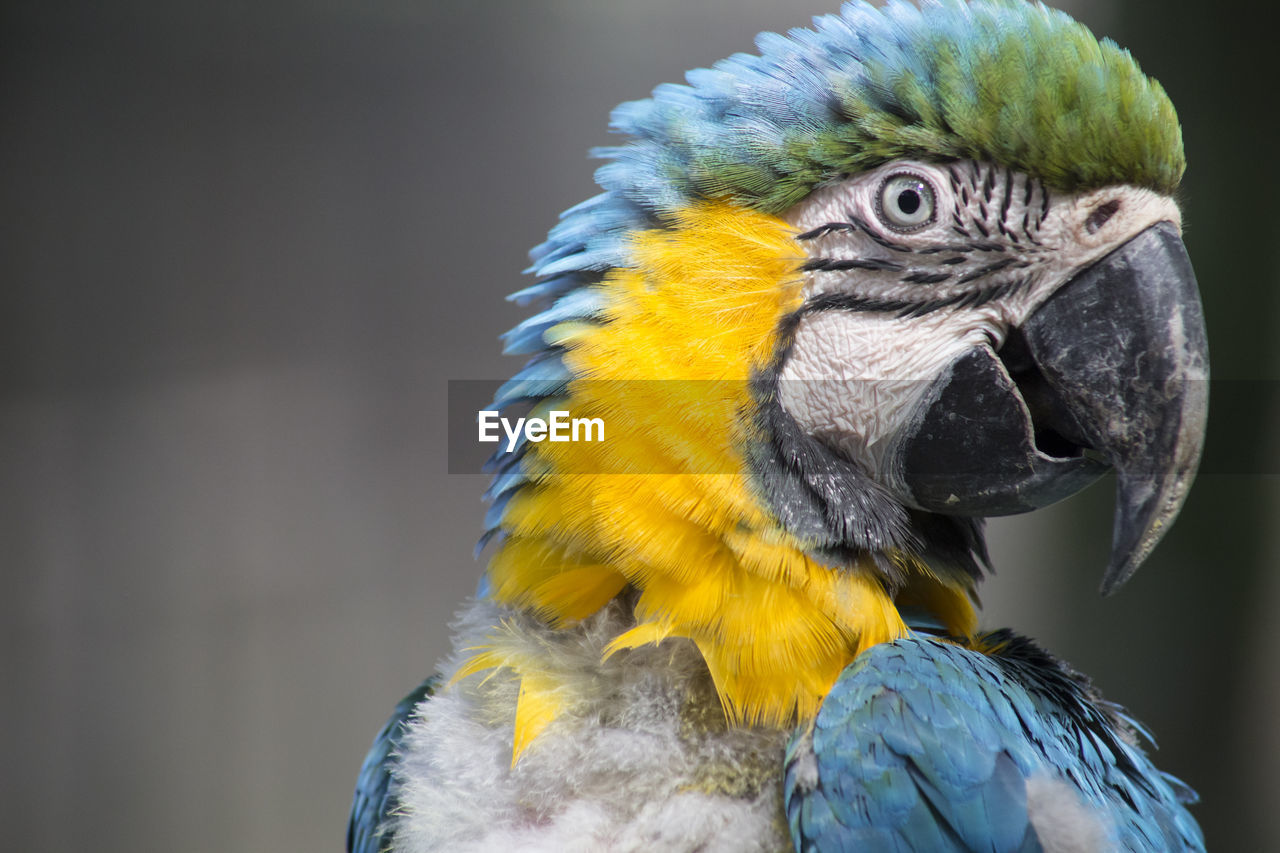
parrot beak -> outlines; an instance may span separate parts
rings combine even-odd
[[[958,515],[1004,515],[1042,507],[1077,491],[1112,467],[1118,475],[1112,551],[1100,590],[1109,595],[1132,575],[1166,532],[1182,506],[1199,461],[1207,417],[1208,354],[1203,315],[1193,270],[1177,229],[1171,222],[1155,224],[1078,274],[1050,296],[1019,329],[1014,329],[998,354],[987,348],[972,349],[953,362],[947,374],[933,383],[899,448],[897,477],[920,509]]]

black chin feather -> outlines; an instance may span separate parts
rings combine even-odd
[[[899,588],[908,580],[888,554],[901,552],[918,556],[937,571],[980,579],[989,563],[980,519],[937,515],[908,508],[861,468],[806,431],[783,409],[777,394],[777,369],[759,372],[752,382],[758,436],[749,449],[750,466],[756,486],[782,527],[805,543],[810,554],[827,565],[844,566],[869,556],[890,590]]]

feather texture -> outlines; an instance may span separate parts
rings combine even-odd
[[[673,638],[659,645],[619,651],[602,662],[608,641],[634,624],[628,609],[615,602],[574,626],[554,628],[530,616],[483,601],[466,604],[455,627],[462,649],[490,642],[494,625],[502,625],[501,653],[554,682],[559,712],[512,766],[514,721],[525,680],[508,667],[468,676],[455,671],[472,653],[458,652],[440,669],[451,682],[413,716],[403,749],[405,757],[395,765],[401,814],[387,845],[400,853],[518,851],[702,851],[706,853],[776,852],[788,846],[780,783],[785,735],[781,730],[727,726],[701,656],[689,641]]]
[[[488,565],[493,598],[530,609],[557,625],[583,618],[628,584],[639,591],[634,611],[641,626],[616,642],[619,649],[666,636],[691,638],[703,654],[727,713],[735,721],[779,725],[810,717],[839,673],[863,648],[904,635],[905,628],[871,558],[837,566],[821,563],[764,508],[752,480],[749,455],[757,437],[751,377],[775,355],[780,320],[800,303],[797,261],[803,254],[785,222],[761,213],[710,202],[681,210],[668,228],[634,233],[629,240],[629,267],[613,271],[570,311],[560,309],[571,297],[562,297],[531,329],[557,320],[544,337],[573,322],[574,336],[558,357],[571,375],[556,405],[572,406],[574,416],[602,418],[609,435],[604,443],[543,443],[498,475],[486,524],[506,535]],[[920,599],[934,605],[954,632],[972,631],[971,578],[940,579],[918,559],[890,554]],[[518,395],[526,379],[518,378],[503,395]],[[516,485],[509,475],[518,469],[526,478]]]
[[[439,676],[431,676],[397,704],[391,716],[376,736],[361,768],[354,795],[347,835],[347,853],[382,853],[389,848],[390,840],[394,833],[394,820],[399,808],[399,785],[394,776],[394,769],[399,760],[407,726],[416,708],[433,695],[439,686]]]
[[[687,76],[688,86],[660,85],[650,99],[621,105],[613,115],[613,129],[634,136],[637,141],[597,152],[612,161],[597,173],[600,185],[662,215],[698,198],[728,199],[771,212],[783,211],[823,183],[900,158],[993,160],[1044,180],[1056,189],[1075,191],[1124,181],[1168,193],[1177,186],[1184,168],[1180,131],[1172,105],[1158,84],[1145,76],[1129,54],[1108,40],[1098,41],[1087,29],[1063,13],[1020,0],[924,2],[920,8],[895,0],[880,10],[864,2],[847,3],[841,14],[815,18],[814,29],[759,36],[759,55],[739,54]]]
[[[924,637],[907,638],[871,649],[842,674],[812,725],[801,730],[788,747],[785,793],[793,840],[800,851],[856,849],[870,851],[1066,851],[1071,850],[1202,851],[1201,832],[1183,806],[1188,791],[1155,769],[1138,745],[1130,719],[1098,697],[1082,678],[1026,640],[1005,632],[978,638],[975,649]]]

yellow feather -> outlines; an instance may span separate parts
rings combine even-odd
[[[603,659],[607,660],[617,652],[626,649],[631,649],[650,644],[660,643],[670,635],[670,627],[651,622],[640,624],[616,637],[605,647]]]
[[[448,683],[451,686],[470,676],[486,670],[495,670],[505,665],[505,658],[489,647],[478,647],[466,651],[476,651],[474,655],[466,660],[451,677]]]
[[[564,571],[549,578],[532,591],[534,605],[541,615],[549,616],[553,624],[582,620],[593,614],[619,594],[626,584],[626,578],[603,565],[593,565]]]
[[[505,669],[511,672],[520,680],[514,717],[512,767],[529,745],[563,710],[569,700],[561,678],[557,678],[555,672],[546,670],[545,649],[530,649],[521,631],[513,625],[504,623],[495,627],[488,638],[489,645],[471,649],[475,654],[463,662],[450,679],[450,686],[488,669],[484,682]]]
[[[520,756],[529,745],[559,714],[561,709],[560,702],[553,685],[540,676],[531,673],[522,676],[515,714],[513,748],[511,766],[514,767]]]

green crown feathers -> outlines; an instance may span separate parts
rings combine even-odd
[[[881,10],[861,2],[847,4],[840,14],[816,18],[813,29],[795,29],[787,36],[766,33],[757,40],[760,56],[741,54],[687,75],[688,85],[660,85],[650,99],[621,105],[613,115],[613,129],[634,137],[632,142],[596,152],[612,161],[598,172],[601,185],[660,215],[693,198],[723,198],[769,212],[783,211],[821,184],[898,158],[991,160],[1038,177],[1054,188],[1071,191],[1124,182],[1171,194],[1180,181],[1185,164],[1176,112],[1160,84],[1144,75],[1129,53],[1108,39],[1097,40],[1088,29],[1061,12],[1020,0],[944,1],[917,7],[894,1]]]

